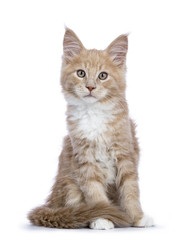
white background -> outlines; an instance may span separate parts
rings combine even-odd
[[[179,239],[179,226],[180,202],[179,191],[180,175],[179,170],[180,152],[179,148],[180,136],[180,116],[179,111],[180,93],[180,74],[179,70],[180,48],[180,32],[179,28],[180,16],[178,1],[172,0],[167,1],[111,0],[73,0],[55,1],[25,0],[7,1],[0,1],[0,167],[0,234],[4,234],[2,239],[85,239],[99,238],[108,239]],[[58,158],[61,148],[63,137],[66,133],[65,114],[66,105],[63,99],[59,82],[64,28],[64,24],[74,30],[87,48],[94,48],[103,49],[115,38],[120,34],[130,32],[129,41],[127,84],[127,96],[131,114],[138,125],[137,130],[141,148],[141,160],[139,170],[142,208],[155,219],[156,227],[145,229],[117,229],[109,231],[73,230],[48,229],[31,226],[26,218],[28,211],[34,207],[44,203],[52,185],[57,170]]]

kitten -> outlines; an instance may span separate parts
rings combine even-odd
[[[93,229],[112,229],[115,225],[123,227],[132,226],[142,227],[147,226],[152,226],[152,219],[144,215],[139,200],[138,174],[137,170],[139,157],[139,149],[137,140],[135,134],[135,127],[133,121],[129,118],[127,102],[125,98],[126,80],[125,82],[126,66],[126,56],[128,48],[128,40],[127,35],[122,35],[117,38],[104,50],[87,50],[72,30],[67,28],[65,33],[63,46],[64,50],[62,66],[61,83],[64,95],[67,102],[67,123],[69,134],[64,140],[64,144],[60,159],[57,177],[51,193],[45,205],[37,208],[31,211],[28,217],[33,224],[47,227],[68,228],[78,228],[88,226]]]

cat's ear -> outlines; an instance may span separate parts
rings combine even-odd
[[[79,55],[81,51],[84,47],[80,40],[79,39],[76,35],[71,29],[67,28],[66,27],[65,36],[64,34],[63,49],[64,53],[63,54],[63,58],[67,61],[65,62],[69,62],[74,56]]]
[[[113,41],[107,48],[106,50],[107,52],[110,56],[112,60],[116,65],[120,67],[120,66],[124,64],[126,60],[126,56],[128,48],[128,35],[121,35]]]

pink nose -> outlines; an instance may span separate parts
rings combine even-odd
[[[86,86],[86,89],[87,87],[90,92],[94,89],[96,88],[91,86]]]

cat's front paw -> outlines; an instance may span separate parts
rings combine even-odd
[[[91,229],[100,230],[106,230],[114,228],[114,224],[110,221],[106,219],[100,218],[96,219],[95,221],[91,222],[89,226]]]
[[[150,227],[154,226],[154,222],[152,218],[147,215],[144,214],[142,218],[133,225],[135,227]]]

